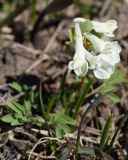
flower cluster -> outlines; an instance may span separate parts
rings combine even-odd
[[[85,76],[90,68],[90,70],[92,70],[96,78],[101,79],[108,79],[114,71],[115,64],[119,62],[120,62],[120,57],[119,53],[121,52],[121,47],[119,46],[117,41],[110,41],[110,37],[114,37],[113,31],[117,28],[117,22],[114,20],[110,20],[106,22],[89,21],[89,20],[82,18],[76,18],[74,19],[75,27],[75,32],[74,36],[75,42],[74,41],[75,53],[72,61],[69,62],[69,69],[74,70],[75,73],[79,76]],[[85,26],[85,30],[83,30],[84,25]],[[88,22],[90,23],[85,23]],[[89,28],[87,27],[90,26]]]

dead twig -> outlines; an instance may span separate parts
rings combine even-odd
[[[42,53],[38,58],[25,72],[26,73],[28,73],[37,66],[43,61],[48,59],[50,57],[46,54],[44,53],[48,53],[52,46],[54,41],[55,41],[56,38],[58,34],[59,34],[63,27],[65,23],[64,22],[63,20],[58,26],[56,30],[51,38],[49,42]]]

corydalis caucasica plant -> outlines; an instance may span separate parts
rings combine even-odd
[[[120,57],[119,53],[121,52],[121,48],[118,43],[117,41],[110,41],[110,38],[114,36],[113,32],[117,29],[117,22],[114,20],[110,20],[106,22],[102,22],[92,21],[82,18],[75,18],[74,21],[75,27],[74,42],[72,41],[73,44],[75,49],[75,53],[72,61],[69,62],[69,69],[74,70],[75,73],[79,76],[85,76],[90,68],[90,70],[92,70],[96,78],[101,79],[108,79],[114,71],[115,65],[115,64],[120,62]]]

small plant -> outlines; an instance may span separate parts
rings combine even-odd
[[[4,122],[11,123],[12,126],[21,125],[25,123],[31,123],[41,126],[43,122],[44,124],[44,119],[42,119],[39,115],[33,116],[32,112],[32,108],[33,108],[37,109],[36,105],[36,100],[38,97],[38,92],[34,91],[30,91],[29,87],[25,85],[21,85],[15,82],[11,84],[10,83],[10,87],[14,89],[16,91],[20,93],[20,92],[24,93],[24,97],[18,102],[17,102],[13,100],[7,100],[5,104],[10,110],[11,113],[7,114],[6,115],[2,117],[2,119]]]
[[[116,68],[116,64],[120,62],[120,56],[121,48],[117,41],[111,41],[110,38],[115,36],[113,33],[117,27],[117,22],[114,20],[110,20],[106,22],[90,21],[92,20],[81,18],[74,18],[74,27],[69,30],[69,40],[66,44],[66,51],[68,51],[73,58],[68,64],[68,68],[65,72],[62,78],[59,90],[52,94],[46,98],[43,93],[44,93],[41,82],[40,81],[40,86],[35,89],[26,85],[22,85],[14,82],[10,85],[12,93],[17,93],[21,95],[18,100],[10,99],[6,101],[5,106],[7,107],[6,114],[1,118],[3,122],[9,123],[13,126],[22,125],[27,123],[31,123],[41,128],[43,124],[48,132],[48,145],[51,154],[56,153],[57,147],[54,137],[55,136],[57,140],[63,138],[65,134],[69,133],[73,133],[76,128],[77,121],[81,106],[88,103],[88,107],[84,110],[80,118],[77,135],[75,138],[76,142],[75,147],[71,145],[65,146],[64,151],[62,147],[61,159],[68,159],[71,155],[75,160],[79,159],[80,154],[84,154],[89,155],[90,159],[98,160],[105,157],[112,158],[110,156],[114,142],[125,121],[128,119],[128,113],[123,117],[119,126],[113,134],[110,132],[113,121],[114,115],[110,115],[107,120],[101,135],[99,144],[95,145],[92,147],[82,147],[80,144],[81,132],[83,123],[86,123],[87,114],[93,109],[97,109],[99,107],[98,105],[102,100],[105,97],[109,98],[112,102],[117,103],[121,100],[117,93],[118,89],[116,86],[117,84],[126,82],[126,76]],[[70,71],[74,71],[76,78],[73,83],[70,89],[66,85],[66,80]],[[31,5],[34,13],[33,16],[33,23],[35,23],[35,5],[36,1],[33,0]],[[1,28],[5,23],[9,23],[14,17],[13,13],[12,15],[11,20],[7,18],[7,22],[3,20],[0,24]],[[29,6],[30,1],[27,3],[24,2],[22,10]],[[20,10],[16,10],[18,15]],[[98,96],[92,97],[97,94],[98,92]],[[46,1],[49,3],[52,1]],[[93,87],[98,85],[98,87]]]
[[[59,112],[55,114],[53,119],[52,122],[52,123],[55,128],[56,135],[58,138],[62,138],[65,133],[71,133],[72,129],[70,126],[74,126],[76,123],[76,121],[72,118],[68,116],[63,112],[65,111],[59,111]]]

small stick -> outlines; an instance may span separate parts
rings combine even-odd
[[[64,25],[64,21],[62,21],[58,26],[56,30],[51,38],[49,42],[45,48],[43,52],[38,58],[25,72],[26,73],[28,73],[37,66],[43,61],[49,58],[50,57],[46,54],[43,53],[48,53],[52,46],[57,36],[60,32],[62,29]]]

